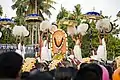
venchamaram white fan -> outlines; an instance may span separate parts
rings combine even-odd
[[[85,23],[80,24],[77,28],[77,33],[81,33],[82,36],[86,34],[87,30],[89,29],[89,25]]]
[[[100,19],[102,20],[98,20],[96,24],[96,29],[101,32],[105,31],[106,33],[110,33],[112,31],[113,27],[113,26],[109,19]]]
[[[29,35],[29,31],[25,28],[27,27],[21,26],[15,26],[12,31],[13,35],[16,36],[24,36],[24,37]]]
[[[68,35],[72,35],[77,34],[77,32],[76,27],[67,27],[67,31]]]
[[[41,31],[46,32],[46,30],[50,29],[52,25],[51,25],[49,21],[45,20],[46,21],[42,21],[40,25],[40,29]]]

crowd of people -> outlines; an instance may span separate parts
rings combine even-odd
[[[62,62],[57,65],[56,68],[52,69],[50,69],[49,64],[51,62],[40,62],[40,63],[36,61],[35,65],[36,66],[29,71],[27,72],[22,72],[22,66],[24,62],[23,57],[19,54],[15,52],[7,52],[5,53],[0,54],[0,79],[2,80],[6,79],[5,80],[9,79],[8,80],[26,80],[120,80],[120,68],[118,68],[117,69],[116,64],[114,60],[113,64],[109,65],[107,63],[101,62],[94,60],[89,61],[91,62],[85,62],[79,64],[81,65],[77,65],[73,63],[66,59],[63,59]]]

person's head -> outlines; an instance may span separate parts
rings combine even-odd
[[[24,43],[24,41],[21,41],[21,45],[25,44]]]
[[[38,48],[39,46],[39,44],[36,44],[35,47]]]
[[[56,69],[55,74],[55,80],[71,80],[73,75],[72,74],[71,70],[67,68],[61,67],[60,67]]]
[[[23,60],[22,56],[15,52],[8,52],[0,54],[0,78],[15,78],[19,77],[19,73],[21,69]]]
[[[53,80],[53,77],[47,72],[42,72],[38,71],[34,74],[29,76],[26,80]]]
[[[78,69],[73,67],[68,67],[68,71],[69,69],[72,74],[72,80],[76,78],[75,77],[77,73]]]
[[[101,34],[100,37],[102,40],[104,38],[104,34]]]
[[[112,80],[120,80],[120,68],[119,68],[115,70],[112,77]]]
[[[18,39],[17,42],[18,45],[20,43],[20,39]]]
[[[94,63],[88,63],[90,64],[85,64],[81,67],[76,76],[75,80],[102,80],[102,70],[100,66]]]
[[[112,67],[108,65],[107,65],[104,67],[108,70],[109,74],[110,80],[112,80],[112,76],[113,72]]]
[[[82,63],[80,66],[80,68],[85,68],[83,67],[89,63]]]
[[[109,73],[107,69],[102,65],[99,66],[102,68],[102,80],[110,80],[109,75]]]
[[[35,64],[36,68],[40,70],[41,72],[46,71],[50,70],[49,69],[47,64],[43,62],[44,63],[39,63]]]
[[[65,66],[66,68],[69,67],[73,67],[72,63],[71,62],[67,60],[63,60],[62,63],[64,68]]]
[[[21,79],[25,79],[29,76],[29,72],[25,72],[21,73]]]
[[[113,68],[113,71],[117,69],[117,62],[114,60],[112,64]]]

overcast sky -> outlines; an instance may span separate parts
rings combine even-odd
[[[82,13],[85,13],[92,10],[93,8],[94,7],[95,7],[95,11],[100,12],[101,9],[103,11],[103,15],[105,15],[112,16],[114,19],[118,11],[120,11],[120,0],[54,0],[58,3],[53,6],[57,9],[55,10],[51,10],[52,14],[50,21],[53,22],[54,22],[59,11],[60,11],[61,5],[62,3],[62,6],[66,8],[66,9],[71,11],[73,10],[75,5],[77,4],[81,4],[82,9]],[[4,14],[3,17],[6,13],[7,17],[11,18],[11,17],[15,16],[15,10],[14,12],[11,8],[12,3],[13,5],[12,0],[0,0],[0,5],[2,5]]]

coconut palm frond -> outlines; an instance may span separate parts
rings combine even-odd
[[[0,16],[2,16],[3,12],[2,6],[0,4]]]

